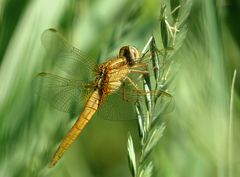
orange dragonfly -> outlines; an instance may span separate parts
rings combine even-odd
[[[56,65],[66,73],[67,73],[78,78],[83,74],[87,77],[93,74],[93,80],[90,82],[85,82],[82,80],[71,79],[44,72],[38,74],[36,80],[41,84],[37,91],[40,95],[44,97],[56,108],[63,111],[77,114],[81,106],[83,109],[77,120],[65,137],[62,141],[54,155],[50,164],[49,167],[53,167],[63,155],[64,153],[78,136],[86,125],[91,119],[109,95],[117,92],[122,88],[123,99],[127,101],[126,83],[133,88],[132,90],[138,94],[135,95],[144,95],[144,93],[131,78],[129,74],[134,73],[140,76],[149,73],[146,69],[146,63],[142,63],[141,60],[139,51],[133,46],[125,46],[121,48],[117,57],[110,59],[98,66],[88,57],[82,52],[68,43],[59,32],[54,29],[48,29],[42,33],[42,43],[49,52],[54,54],[53,56],[53,64]],[[81,100],[85,100],[85,104],[81,105]]]

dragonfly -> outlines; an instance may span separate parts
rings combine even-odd
[[[131,98],[135,98],[136,94],[138,96],[146,94],[134,81],[130,76],[131,74],[139,75],[138,80],[144,75],[148,74],[147,68],[147,64],[141,61],[141,55],[137,48],[133,46],[127,45],[120,48],[118,56],[109,59],[99,65],[93,62],[86,54],[69,44],[65,38],[55,29],[50,28],[44,31],[41,38],[43,44],[48,52],[55,54],[52,57],[53,64],[58,66],[62,70],[70,75],[78,76],[76,77],[79,78],[84,74],[88,76],[92,76],[92,78],[88,78],[89,82],[78,79],[72,79],[64,77],[47,72],[42,72],[37,75],[36,80],[41,84],[37,88],[37,92],[46,99],[56,108],[62,111],[78,114],[79,108],[82,107],[82,111],[78,116],[78,118],[58,147],[48,167],[53,167],[58,162],[65,152],[76,139],[90,120],[102,106],[109,95],[120,92],[123,99],[128,102],[130,99],[128,101],[127,85],[132,88],[131,91],[136,93],[134,97],[133,93]],[[85,103],[81,104],[83,100]]]

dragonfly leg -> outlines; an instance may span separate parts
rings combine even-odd
[[[168,93],[163,91],[155,90],[148,91],[144,91],[138,88],[138,86],[128,77],[126,77],[126,79],[133,87],[139,94],[143,96],[144,95],[151,93],[154,94],[162,92],[160,93],[163,94],[163,93],[167,95]]]
[[[150,72],[147,71],[134,69],[130,69],[130,72],[133,73],[144,74],[148,74]]]
[[[136,101],[136,99],[132,99],[128,98],[126,91],[126,82],[122,82],[122,96],[123,100],[127,102],[131,102]]]
[[[133,87],[139,94],[144,95],[145,93],[140,89],[138,87],[129,77],[126,77],[126,79]]]
[[[132,66],[130,67],[133,68],[142,68],[147,69],[147,64],[146,63],[142,63],[140,64],[135,64]]]
[[[143,63],[139,63],[141,64],[136,64],[132,66],[131,65],[130,72],[131,73],[135,73],[143,75],[144,74],[148,74],[149,72],[147,70],[147,64]]]
[[[125,87],[127,86],[125,84],[127,83],[123,82],[122,85],[122,92],[123,100],[126,101],[127,101],[126,92]]]
[[[126,88],[126,84],[124,81],[122,84],[122,88],[123,100],[127,102],[130,102],[131,100],[130,101],[128,97],[127,99]]]

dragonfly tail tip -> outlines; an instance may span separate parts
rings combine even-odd
[[[56,163],[57,162],[52,162],[47,166],[50,168],[54,167]]]

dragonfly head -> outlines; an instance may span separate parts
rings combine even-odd
[[[130,66],[135,64],[136,63],[136,59],[137,61],[140,57],[139,51],[134,47],[132,46],[125,46],[121,48],[119,52],[119,57],[125,57],[127,60]]]

